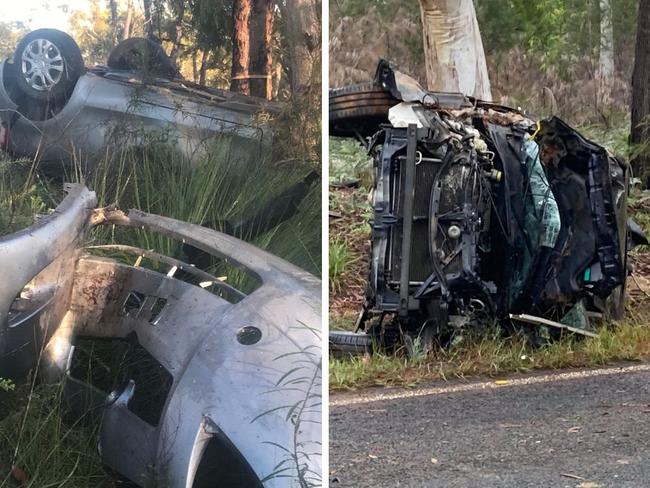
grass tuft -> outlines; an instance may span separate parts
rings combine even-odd
[[[359,259],[350,250],[349,245],[343,238],[338,238],[330,242],[329,249],[329,278],[330,290],[335,291],[340,291],[343,284],[346,278],[349,274],[351,265]]]

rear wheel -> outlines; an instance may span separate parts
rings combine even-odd
[[[331,90],[329,96],[330,135],[348,137],[358,134],[365,136],[373,135],[378,129],[380,124],[387,123],[389,109],[400,102],[390,92],[370,82]]]
[[[30,33],[23,38],[18,45],[14,57],[17,86],[30,98],[41,101],[65,98],[70,95],[80,77],[84,72],[84,64],[80,49],[72,38],[65,33],[55,29],[40,29]]]

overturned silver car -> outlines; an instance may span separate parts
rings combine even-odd
[[[86,68],[79,48],[73,39],[65,33],[54,29],[39,29],[28,34],[19,42],[13,58],[0,62],[0,147],[17,156],[33,158],[46,162],[66,164],[104,154],[111,144],[139,144],[150,136],[173,144],[189,158],[202,149],[203,144],[219,136],[236,151],[259,151],[270,143],[273,135],[269,126],[261,120],[260,113],[278,114],[278,104],[261,99],[198,85],[182,79],[161,47],[153,41],[139,38],[128,39],[117,45],[107,60],[107,65]]]
[[[66,198],[54,212],[23,231],[0,239],[0,262],[5,278],[0,285],[0,377],[16,378],[35,368],[48,380],[64,380],[64,397],[73,415],[88,415],[100,423],[99,450],[104,463],[137,484],[156,483],[175,488],[320,486],[321,404],[320,281],[302,270],[243,241],[206,228],[134,210],[125,213],[113,208],[96,209],[96,195],[81,185],[68,185]],[[94,226],[111,225],[164,235],[235,269],[228,276],[215,275],[180,260],[133,246],[116,244],[85,246]],[[93,362],[93,349],[109,348],[108,359],[130,356],[130,369],[118,373],[101,362]]]

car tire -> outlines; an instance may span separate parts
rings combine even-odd
[[[161,45],[149,39],[136,37],[127,39],[117,44],[111,52],[107,61],[108,68],[140,72],[146,74],[171,79],[179,77],[179,72],[165,52]]]
[[[79,78],[86,71],[80,49],[74,40],[67,33],[54,29],[38,29],[28,34],[19,42],[14,55],[14,63],[16,74],[16,83],[20,90],[30,98],[41,101],[65,99],[71,94]]]
[[[329,333],[329,340],[330,352],[336,355],[361,355],[369,353],[372,351],[372,338],[369,334],[346,331],[336,330]]]
[[[350,136],[356,133],[366,136],[374,134],[382,123],[388,123],[388,110],[400,102],[390,92],[370,82],[331,90],[329,96],[330,135],[337,136]]]

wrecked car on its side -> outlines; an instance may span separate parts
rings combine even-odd
[[[634,245],[647,242],[639,226],[627,218],[627,197],[630,175],[629,164],[586,138],[557,117],[537,121],[517,110],[454,93],[425,91],[416,81],[381,60],[373,82],[330,91],[330,135],[359,138],[373,158],[374,172],[371,258],[366,301],[357,325],[365,334],[333,333],[330,338],[333,349],[369,348],[371,338],[388,346],[399,340],[419,338],[426,349],[435,342],[447,343],[466,330],[496,323],[525,330],[534,341],[545,340],[567,329],[590,336],[594,330],[593,318],[605,315],[620,319],[624,312],[625,285],[628,272],[627,253]]]
[[[27,229],[0,239],[0,264],[6,278],[0,285],[0,377],[16,379],[36,367],[41,378],[64,382],[64,399],[73,414],[99,419],[100,427],[99,452],[104,463],[137,484],[152,483],[151,475],[171,488],[302,487],[320,484],[321,471],[320,456],[321,424],[320,281],[310,274],[241,240],[206,228],[135,210],[126,213],[110,208],[95,209],[96,195],[81,185],[68,185],[66,197],[54,212]],[[123,244],[85,246],[89,234],[101,224],[156,233],[211,256],[232,271],[221,277],[169,256]],[[119,375],[104,364],[119,355],[115,350],[128,351],[134,367]],[[107,359],[93,362],[93,350],[109,347]]]
[[[107,60],[107,66],[85,67],[81,52],[74,40],[64,32],[53,29],[40,29],[27,34],[19,43],[13,57],[0,63],[0,147],[15,155],[56,163],[61,162],[68,164],[104,154],[107,147],[119,141],[120,145],[141,143],[147,135],[171,142],[189,157],[200,151],[204,143],[220,136],[237,151],[259,151],[270,143],[273,135],[268,125],[259,120],[259,113],[278,114],[278,104],[261,99],[198,85],[183,79],[159,45],[152,41],[140,38],[127,39],[116,46]]]

